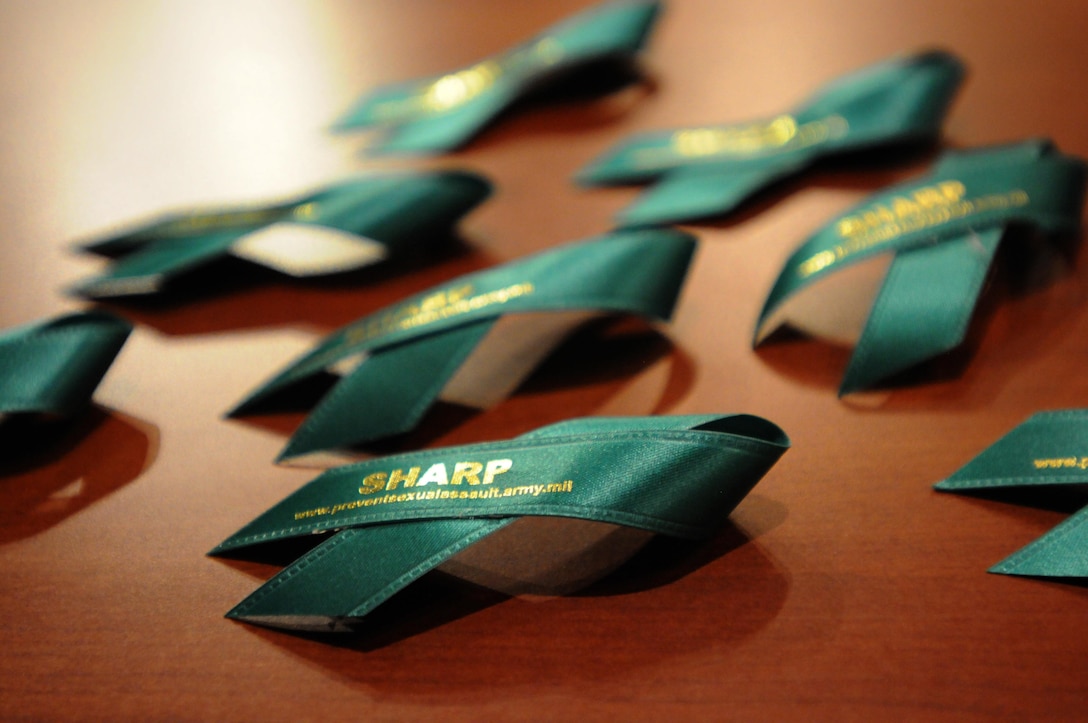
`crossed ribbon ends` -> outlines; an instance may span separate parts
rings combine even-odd
[[[275,627],[330,631],[355,630],[358,620],[415,579],[522,517],[540,516],[607,523],[688,539],[708,538],[722,529],[728,515],[787,449],[790,441],[774,423],[751,415],[696,415],[668,417],[582,418],[544,427],[508,441],[427,450],[381,458],[326,471],[217,546],[210,555],[245,556],[269,543],[320,536],[323,541],[228,612],[228,617]]]
[[[601,61],[631,60],[645,44],[661,8],[657,1],[627,0],[602,4],[560,22],[511,49],[461,69],[440,76],[382,87],[364,96],[332,126],[339,132],[375,126],[385,129],[384,136],[367,150],[372,153],[421,152],[435,153],[450,150],[466,143],[505,109],[540,87],[578,79],[576,72]]]
[[[1088,486],[1088,410],[1078,409],[1036,413],[1005,435],[952,475],[934,486],[939,490],[953,492],[980,492],[1011,488],[1034,489],[1069,485]],[[1084,507],[1046,534],[990,568],[990,572],[1033,577],[1088,578],[1088,507]]]
[[[766,119],[737,124],[703,126],[641,134],[618,144],[579,172],[575,179],[584,186],[651,182],[653,186],[618,214],[617,223],[624,227],[669,224],[728,214],[762,189],[786,177],[801,172],[823,158],[891,146],[931,141],[939,137],[941,126],[964,75],[963,63],[951,53],[936,50],[888,59],[832,81],[795,109]]]
[[[280,456],[280,461],[311,453],[370,442],[412,430],[437,399],[485,409],[506,397],[537,364],[575,328],[593,318],[610,314],[629,314],[662,321],[671,317],[694,250],[694,238],[672,229],[614,233],[575,242],[482,272],[466,275],[365,317],[338,330],[248,396],[228,414],[235,415],[256,411],[279,393],[327,372],[342,375],[293,435]]]
[[[783,325],[840,343],[856,345],[838,392],[845,394],[866,388],[916,364],[959,346],[964,340],[979,295],[1001,239],[1011,224],[1025,224],[1051,236],[1078,231],[1085,192],[1085,165],[1081,159],[1062,154],[1049,141],[1037,140],[1008,145],[945,153],[928,176],[877,193],[821,229],[790,256],[770,292],[755,326],[755,346]]]
[[[83,246],[84,250],[116,259],[106,272],[79,283],[73,290],[80,295],[93,298],[136,296],[161,292],[190,273],[228,255],[295,277],[309,277],[353,271],[421,249],[445,237],[458,220],[491,194],[491,184],[481,176],[469,172],[446,170],[376,174],[338,182],[289,200],[243,207],[173,213]]]

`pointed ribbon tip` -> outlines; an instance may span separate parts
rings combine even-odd
[[[1046,487],[1088,484],[1088,409],[1039,412],[1020,424],[935,487],[943,491],[996,490],[1006,488],[1040,489]],[[1033,577],[1088,578],[1088,508],[1084,508],[1046,534],[990,568],[990,572]]]

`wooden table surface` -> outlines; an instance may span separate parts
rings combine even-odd
[[[752,352],[749,341],[758,308],[787,254],[820,224],[877,189],[925,170],[932,151],[893,164],[817,171],[772,191],[729,220],[689,226],[700,246],[675,318],[669,326],[618,325],[561,350],[512,398],[486,413],[431,421],[411,440],[422,447],[503,438],[574,415],[748,412],[771,418],[790,434],[794,447],[736,510],[721,537],[698,545],[657,540],[615,575],[576,595],[542,600],[512,598],[435,575],[375,612],[370,632],[316,640],[229,621],[221,616],[279,568],[207,558],[204,552],[314,475],[314,471],[271,463],[302,414],[225,421],[221,415],[248,390],[336,326],[451,277],[609,229],[611,217],[638,189],[578,190],[570,175],[617,140],[636,131],[756,118],[788,109],[826,80],[894,53],[939,45],[960,54],[970,71],[947,124],[947,145],[968,146],[1046,135],[1067,152],[1088,157],[1088,5],[1082,2],[789,0],[776,3],[670,1],[644,60],[647,82],[593,103],[547,105],[509,114],[461,151],[432,158],[370,160],[362,154],[368,135],[330,136],[324,128],[363,91],[381,83],[444,72],[510,46],[585,3],[466,0],[79,2],[0,2],[0,327],[92,306],[63,292],[103,263],[72,251],[73,242],[162,210],[284,196],[357,171],[394,167],[463,167],[488,175],[498,192],[460,225],[464,248],[432,263],[361,284],[295,282],[260,274],[233,291],[210,291],[174,305],[111,304],[138,326],[99,389],[92,411],[56,439],[8,448],[0,468],[0,717],[8,719],[215,720],[459,719],[1008,720],[1083,718],[1088,700],[1088,588],[1072,584],[986,574],[989,566],[1046,532],[1086,501],[1084,496],[1011,500],[939,494],[931,487],[1035,410],[1088,406],[1088,270],[1083,261],[1049,267],[1050,283],[1024,286],[1013,269],[996,274],[966,356],[916,375],[914,384],[836,399],[849,351],[798,336]]]

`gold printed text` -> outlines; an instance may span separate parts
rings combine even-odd
[[[1038,458],[1032,460],[1034,469],[1042,470],[1045,469],[1078,469],[1083,470],[1088,469],[1088,456],[1070,456],[1068,457],[1046,458]]]
[[[1019,189],[1004,193],[991,194],[971,199],[965,198],[966,188],[958,181],[948,181],[921,188],[908,195],[896,196],[889,200],[874,204],[855,214],[842,218],[836,223],[835,230],[842,241],[830,248],[819,252],[801,262],[798,268],[799,275],[804,278],[821,271],[857,253],[868,250],[906,234],[938,227],[944,224],[985,212],[1026,206],[1030,201],[1028,194]]]
[[[567,479],[559,482],[539,483],[520,485],[463,488],[439,487],[420,489],[418,483],[414,489],[395,490],[381,494],[382,488],[378,487],[375,492],[356,499],[296,512],[293,516],[295,521],[339,514],[365,508],[385,505],[449,500],[466,502],[523,497],[537,497],[553,495],[569,494],[574,491],[574,480]]]
[[[387,101],[374,109],[377,117],[396,117],[408,112],[438,113],[456,108],[476,98],[495,85],[500,78],[536,67],[547,67],[560,61],[564,54],[562,47],[554,38],[546,37],[492,59],[485,60],[463,69],[442,76],[425,84],[408,98]]]
[[[472,285],[465,285],[434,293],[416,302],[402,305],[347,331],[345,342],[352,344],[392,332],[415,328],[475,311],[494,305],[504,304],[513,299],[532,294],[534,290],[533,283],[525,282],[474,295]]]
[[[454,463],[452,474],[445,463],[439,462],[431,465],[421,474],[422,467],[412,466],[408,470],[394,469],[390,472],[380,471],[367,475],[363,480],[359,490],[359,494],[366,495],[373,494],[379,491],[394,491],[402,482],[404,488],[424,487],[432,483],[442,486],[451,485],[491,485],[496,477],[509,471],[513,464],[511,459],[493,459],[485,463],[472,461]]]
[[[735,156],[753,155],[767,151],[800,148],[810,146],[832,138],[841,137],[847,131],[847,122],[838,115],[801,124],[791,115],[780,115],[769,121],[738,126],[697,128],[678,131],[671,137],[671,148],[677,154],[684,157]]]

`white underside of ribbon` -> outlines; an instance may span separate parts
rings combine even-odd
[[[763,340],[779,327],[787,325],[806,334],[835,343],[851,346],[856,344],[864,328],[874,301],[879,291],[892,259],[892,254],[883,254],[840,269],[824,278],[801,289],[786,299],[761,325],[757,335],[757,343]]]
[[[551,597],[573,593],[612,572],[645,545],[654,534],[648,531],[602,522],[574,518],[527,516],[521,518],[463,550],[436,568],[461,579],[511,595]]]
[[[482,409],[491,407],[509,396],[538,365],[579,326],[604,314],[597,311],[571,311],[512,314],[502,316],[448,382],[439,396],[444,401]]]
[[[296,277],[304,277],[357,269],[376,263],[387,257],[386,246],[370,239],[326,226],[287,222],[273,223],[240,238],[230,247],[231,254]]]

